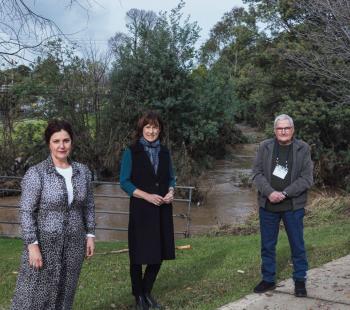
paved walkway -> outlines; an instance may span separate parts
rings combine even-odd
[[[309,270],[307,286],[308,294],[308,298],[296,298],[294,295],[294,282],[290,279],[280,282],[275,290],[262,294],[250,294],[239,300],[221,307],[217,310],[314,310],[318,309],[325,310],[350,310],[350,255],[338,259],[326,264],[322,267]]]

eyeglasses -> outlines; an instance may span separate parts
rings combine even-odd
[[[292,130],[292,127],[276,127],[278,128],[274,128],[279,132],[284,132],[282,131],[288,132]]]

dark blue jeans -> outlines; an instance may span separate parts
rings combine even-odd
[[[261,240],[261,254],[262,264],[261,269],[263,280],[270,282],[275,282],[276,270],[276,246],[278,238],[280,220],[282,219],[288,238],[291,250],[291,256],[294,268],[293,277],[294,281],[305,281],[308,265],[303,235],[303,221],[305,210],[301,209],[295,211],[275,212],[269,212],[263,208],[259,208]]]

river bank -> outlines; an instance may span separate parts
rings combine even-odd
[[[214,161],[211,169],[204,171],[198,178],[198,185],[196,189],[204,199],[198,203],[193,202],[190,212],[191,219],[189,229],[190,235],[201,235],[225,225],[244,223],[256,208],[256,195],[255,190],[241,183],[250,179],[250,173],[257,146],[256,139],[261,140],[260,134],[253,127],[239,125],[239,128],[249,143],[226,146],[226,156],[222,159]],[[115,184],[107,184],[103,183],[95,187],[94,191],[97,214],[96,218],[98,227],[107,229],[98,229],[96,239],[105,241],[118,240],[127,241],[127,233],[129,201],[123,191]],[[18,222],[18,209],[14,208],[18,205],[19,196],[8,196],[0,198],[0,206],[12,206],[8,208],[0,208],[0,221]],[[177,200],[174,204],[174,214],[178,215],[174,219],[175,231],[182,232],[187,230],[186,215],[188,211],[188,204]],[[19,235],[19,226],[0,223],[0,234],[15,236]],[[124,196],[126,198],[112,198]],[[119,230],[114,232],[110,228]]]
[[[199,181],[196,190],[201,192],[202,200],[198,203],[193,203],[190,212],[191,219],[189,229],[190,235],[217,235],[235,233],[243,234],[256,232],[258,228],[257,221],[257,214],[256,191],[251,185],[251,170],[257,147],[259,142],[264,139],[264,134],[249,126],[239,124],[239,128],[246,138],[248,143],[227,146],[226,155],[223,159],[215,160],[210,170],[206,170],[198,177]],[[97,239],[105,241],[120,240],[127,241],[127,232],[129,201],[124,192],[116,184],[101,184],[94,189],[97,215],[96,215],[98,227],[107,228],[106,230],[101,229],[97,230]],[[0,215],[1,221],[18,222],[18,210],[14,207],[18,205],[18,197],[0,197],[0,206],[14,206],[10,208],[0,208]],[[188,203],[176,201],[174,205],[174,214],[178,215],[174,219],[176,232],[182,232],[187,229],[186,215],[188,211]],[[324,190],[313,189],[310,194],[308,207],[314,208],[321,199],[336,197],[331,193]],[[12,236],[19,236],[19,225],[0,224],[0,233]],[[113,231],[109,228],[120,228],[120,231]],[[116,196],[126,198],[112,198]]]

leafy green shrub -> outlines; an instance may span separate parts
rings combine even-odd
[[[27,168],[36,163],[42,160],[46,157],[48,153],[47,148],[44,141],[43,134],[47,124],[47,122],[43,120],[30,119],[22,121],[16,124],[13,136],[14,141],[17,149],[16,152],[19,166],[20,174],[23,174]]]
[[[290,101],[284,106],[283,112],[289,114],[294,120],[296,135],[304,140],[311,145],[312,155],[315,165],[315,174],[316,182],[332,186],[340,186],[349,190],[350,166],[350,152],[349,148],[350,134],[349,126],[350,122],[350,105],[339,105],[326,102],[319,98],[315,100]]]

